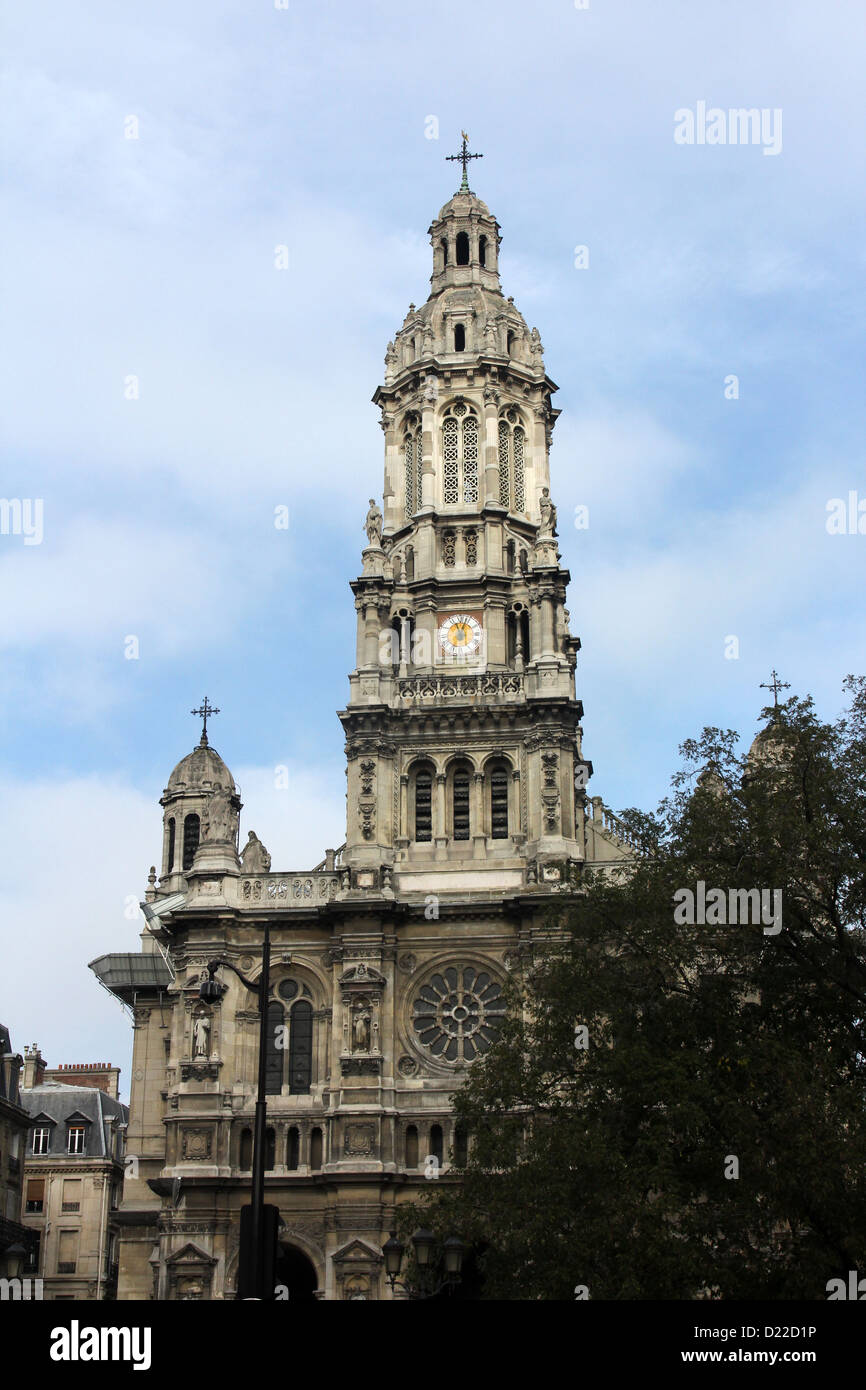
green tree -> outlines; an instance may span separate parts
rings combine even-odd
[[[474,1142],[460,1184],[442,1182],[416,1215],[440,1234],[455,1230],[480,1251],[487,1298],[572,1299],[583,1285],[591,1298],[824,1298],[827,1279],[866,1267],[866,1123],[864,1119],[864,1020],[866,1016],[866,679],[847,678],[850,706],[834,724],[819,722],[810,699],[791,699],[776,711],[746,757],[737,755],[737,734],[709,728],[681,748],[684,764],[656,815],[625,815],[646,851],[619,882],[595,871],[559,900],[544,944],[528,943],[508,985],[510,1014],[498,1044],[472,1068],[454,1103]],[[674,905],[699,883],[722,890],[727,910],[733,890],[781,891],[781,923],[730,924],[677,922]]]

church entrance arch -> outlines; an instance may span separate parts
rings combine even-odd
[[[277,1301],[287,1299],[291,1303],[314,1301],[314,1295],[319,1285],[315,1268],[308,1256],[297,1247],[281,1243],[278,1248],[276,1268]]]

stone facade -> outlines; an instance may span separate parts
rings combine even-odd
[[[30,1119],[22,1103],[20,1086],[23,1063],[22,1055],[13,1052],[8,1028],[0,1023],[0,1279],[6,1275],[5,1251],[19,1246],[29,1255],[30,1249],[28,1234],[21,1223],[23,1176]],[[28,1261],[28,1274],[32,1270]]]
[[[38,1272],[43,1284],[43,1296],[47,1301],[112,1299],[116,1295],[118,1267],[117,1254],[119,1232],[115,1217],[122,1188],[124,1168],[124,1138],[129,1110],[109,1092],[116,1087],[118,1069],[100,1065],[56,1069],[62,1076],[86,1075],[85,1084],[66,1084],[49,1079],[37,1045],[25,1051],[25,1082],[20,1099],[27,1112],[30,1132],[26,1162],[21,1220],[31,1236],[38,1239]]]
[[[546,374],[540,338],[500,290],[498,223],[465,183],[429,228],[434,258],[429,299],[410,309],[386,355],[384,382],[375,393],[385,440],[383,512],[371,503],[361,574],[353,583],[358,641],[343,722],[348,785],[346,844],[311,871],[276,871],[254,835],[238,857],[240,801],[229,770],[206,739],[174,769],[163,797],[162,875],[151,874],[142,942],[151,975],[131,957],[104,956],[93,968],[135,1011],[128,1174],[121,1211],[119,1298],[220,1299],[236,1294],[240,1206],[249,1201],[258,1040],[257,998],[231,970],[220,970],[226,990],[217,1002],[203,1004],[198,991],[209,960],[229,961],[254,984],[261,966],[264,922],[271,938],[270,1018],[286,1046],[268,1053],[268,1123],[271,1133],[266,1200],[280,1207],[282,1260],[277,1273],[293,1297],[390,1298],[381,1255],[399,1203],[416,1199],[461,1156],[449,1099],[466,1068],[496,1037],[503,982],[514,961],[532,942],[552,902],[575,889],[583,864],[623,865],[633,849],[600,797],[588,798],[575,670],[580,641],[570,633],[548,468],[556,385]]]

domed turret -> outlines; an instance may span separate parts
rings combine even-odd
[[[180,791],[192,791],[198,789],[213,790],[218,787],[234,791],[234,780],[228,768],[216,750],[205,743],[200,743],[193,751],[180,760],[169,777],[165,795]]]
[[[236,845],[239,813],[241,809],[240,795],[231,772],[216,750],[209,745],[207,734],[207,716],[218,712],[206,703],[202,708],[192,712],[203,716],[204,720],[200,743],[180,760],[171,773],[160,803],[164,809],[164,835],[160,893],[184,891],[186,884],[185,875],[191,870],[201,842],[206,838]],[[236,856],[234,847],[230,856],[233,861]]]

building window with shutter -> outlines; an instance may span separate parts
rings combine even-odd
[[[25,1200],[25,1209],[27,1214],[39,1214],[44,1211],[45,1189],[45,1178],[35,1178],[27,1180]]]
[[[61,1212],[66,1213],[79,1212],[81,1207],[82,1179],[63,1179]]]
[[[75,1274],[78,1256],[79,1234],[78,1230],[63,1230],[59,1232],[57,1262],[57,1274]]]

